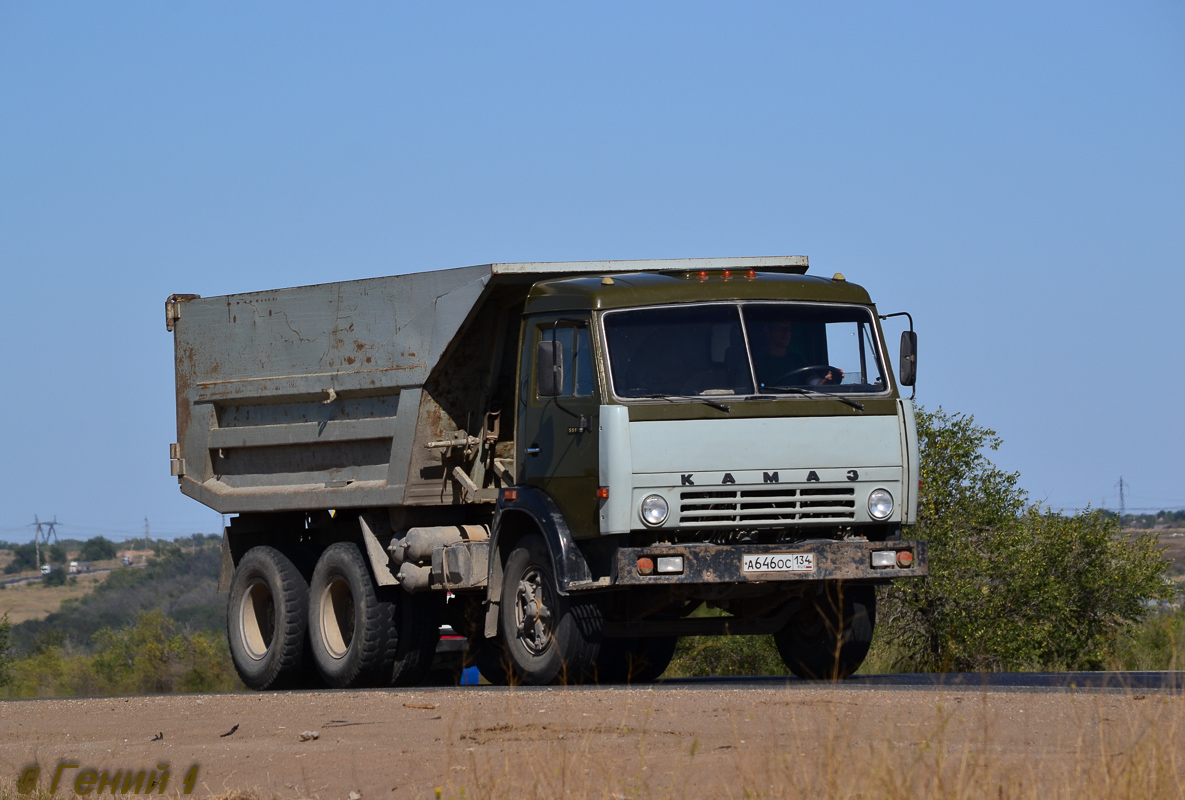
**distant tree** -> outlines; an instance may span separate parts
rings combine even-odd
[[[79,560],[86,561],[99,561],[115,559],[117,555],[116,545],[105,537],[99,536],[90,539],[84,542],[79,552]]]
[[[14,559],[5,567],[5,573],[10,574],[37,569],[37,547],[32,543],[18,545],[13,548]],[[66,560],[66,552],[59,544],[44,545],[40,548],[41,554],[40,558],[41,564],[63,564]]]
[[[59,567],[45,574],[42,580],[45,585],[50,586],[61,586],[66,584],[67,578],[67,574],[65,570]]]

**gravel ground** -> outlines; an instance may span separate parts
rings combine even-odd
[[[917,796],[938,778],[977,790],[966,796],[1004,797],[1004,786],[1068,788],[1087,773],[1131,758],[1137,750],[1150,756],[1181,793],[1185,778],[1178,750],[1185,730],[1185,698],[1172,693],[1094,693],[749,687],[738,684],[659,689],[476,689],[166,696],[0,702],[0,769],[7,794],[24,768],[38,763],[44,789],[61,761],[104,772],[152,770],[159,764],[171,764],[170,794],[193,764],[200,765],[195,796],[250,791],[263,798],[346,798],[354,791],[367,800],[400,797],[464,797],[638,797],[743,796],[743,790],[774,796],[796,796],[802,791],[838,796],[840,785],[903,786],[904,796]],[[71,797],[76,770],[68,770],[57,791]],[[301,741],[302,732],[316,732],[318,738]]]

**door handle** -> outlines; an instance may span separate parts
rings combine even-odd
[[[532,445],[525,448],[525,453],[528,455],[534,456],[538,455],[541,451],[540,447],[536,445]]]

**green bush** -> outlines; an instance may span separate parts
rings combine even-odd
[[[1120,670],[1185,670],[1185,609],[1170,613],[1152,613],[1117,642],[1108,668]]]
[[[1018,474],[1000,471],[985,454],[1000,447],[995,432],[976,425],[970,416],[945,414],[941,409],[935,412],[918,411],[918,426],[922,473],[918,526],[912,535],[928,541],[931,573],[929,579],[897,582],[882,593],[878,616],[878,639],[892,642],[896,667],[912,671],[978,671],[1044,669],[1096,669],[1104,666],[1123,634],[1144,616],[1146,600],[1168,598],[1172,593],[1165,563],[1151,535],[1124,536],[1115,517],[1091,510],[1067,516],[1036,505],[1026,507],[1026,494],[1017,487]]]
[[[0,618],[0,689],[12,683],[12,658],[10,654],[10,641],[11,625],[6,611]]]
[[[42,578],[43,584],[47,586],[62,586],[66,584],[67,580],[67,574],[65,570],[60,568],[53,569]]]
[[[10,697],[63,697],[67,696],[220,691],[229,691],[242,688],[235,675],[224,638],[203,632],[191,633],[182,631],[176,622],[157,611],[140,615],[133,627],[118,629],[103,628],[94,637],[94,655],[71,653],[64,648],[62,637],[47,636],[36,644],[28,656],[8,661],[10,678],[4,695]]]
[[[680,639],[673,659],[664,676],[669,677],[749,676],[754,675],[785,675],[789,673],[781,660],[771,635],[759,636],[718,636],[684,637]]]

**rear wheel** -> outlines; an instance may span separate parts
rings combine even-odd
[[[558,592],[552,563],[545,541],[539,535],[530,535],[523,538],[511,552],[505,565],[500,607],[500,619],[509,681],[539,686],[555,682],[576,683],[590,673],[596,659],[600,640],[600,610],[594,601],[574,601]]]
[[[321,676],[328,685],[334,688],[388,685],[396,659],[397,637],[395,627],[397,607],[392,595],[379,597],[361,551],[354,543],[341,542],[327,548],[318,561],[309,587],[309,637],[314,661]]]
[[[227,631],[233,665],[246,686],[257,690],[289,688],[302,683],[308,599],[308,584],[290,560],[276,549],[265,546],[251,548],[241,559],[233,577],[228,598]]]
[[[466,664],[476,666],[480,674],[492,685],[507,685],[509,681],[507,656],[504,648],[498,639],[488,639],[480,634],[470,639]]]
[[[598,683],[648,683],[657,680],[665,671],[673,657],[679,637],[667,636],[639,638],[604,638],[596,662],[596,678]]]
[[[789,621],[782,630],[774,634],[775,642],[784,663],[796,676],[806,679],[838,680],[848,677],[861,666],[869,650],[875,625],[875,595],[873,586],[847,586],[837,583],[829,583],[813,596],[806,598],[803,606]]]

